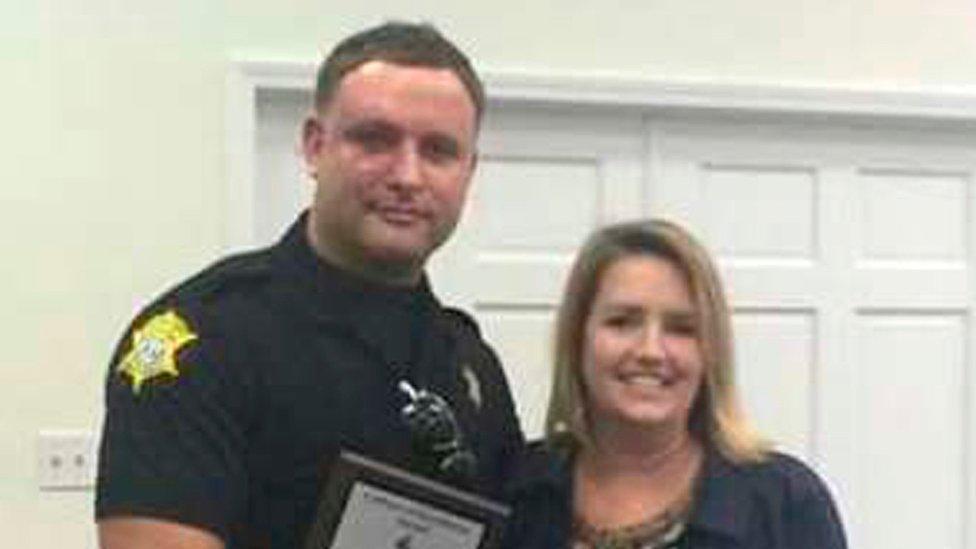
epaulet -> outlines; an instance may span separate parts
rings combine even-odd
[[[219,292],[255,283],[259,283],[269,277],[271,271],[270,264],[270,254],[267,249],[255,250],[226,257],[205,268],[162,294],[154,303],[205,298]]]
[[[450,320],[462,325],[466,328],[473,331],[479,338],[481,335],[480,329],[475,319],[468,313],[460,309],[452,307],[446,307],[442,309],[446,315]]]

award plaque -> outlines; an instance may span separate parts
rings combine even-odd
[[[510,510],[506,506],[351,452],[342,452],[337,459],[325,488],[304,549],[497,549]]]

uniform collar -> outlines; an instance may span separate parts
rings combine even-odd
[[[743,471],[741,466],[730,461],[713,448],[707,448],[702,475],[695,498],[696,505],[691,517],[689,526],[693,529],[698,529],[728,537],[741,541],[746,539],[749,519],[753,511],[753,499],[749,491],[749,485],[742,482]]]
[[[350,315],[360,316],[371,311],[387,311],[399,307],[409,308],[416,307],[424,308],[439,305],[430,288],[428,277],[424,274],[417,285],[410,287],[389,286],[371,281],[344,270],[324,260],[315,253],[307,239],[306,227],[308,216],[307,210],[295,221],[275,247],[275,264],[279,271],[312,288],[315,296],[318,316],[346,316]]]
[[[297,313],[317,324],[326,325],[360,343],[377,361],[390,369],[391,376],[397,379],[410,378],[416,383],[434,383],[434,378],[446,376],[453,370],[441,366],[454,355],[453,342],[445,330],[435,329],[435,325],[444,322],[439,303],[431,291],[426,275],[415,287],[401,287],[382,285],[347,272],[323,260],[315,254],[306,237],[307,213],[300,216],[274,248],[272,254],[272,271],[279,280],[277,299],[288,307],[291,313]]]

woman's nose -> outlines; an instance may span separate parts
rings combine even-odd
[[[641,332],[638,350],[641,357],[650,360],[659,360],[664,358],[667,354],[663,331],[659,322],[652,322]]]

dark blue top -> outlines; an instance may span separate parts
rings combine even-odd
[[[425,283],[409,289],[383,287],[355,278],[319,260],[306,242],[303,218],[272,248],[224,260],[168,292],[138,315],[119,347],[107,378],[105,423],[101,449],[95,507],[97,518],[122,515],[155,517],[206,528],[222,538],[229,549],[252,547],[291,549],[301,547],[330,465],[341,448],[423,474],[411,450],[410,434],[399,410],[407,403],[396,382],[405,377],[416,387],[430,388],[449,402],[479,462],[477,491],[494,496],[522,442],[511,398],[498,361],[469,317],[442,307]],[[178,375],[158,375],[144,382],[138,393],[116,367],[132,348],[134,332],[164,311],[174,311],[198,337],[178,350]]]
[[[779,453],[771,453],[762,463],[736,464],[710,449],[706,454],[702,475],[694,497],[692,513],[685,534],[677,547],[700,549],[847,549],[846,540],[839,516],[825,484],[811,469],[795,458]],[[572,520],[572,457],[566,449],[555,450],[535,442],[524,457],[519,473],[510,484],[508,490],[514,502],[514,512],[505,547],[509,549],[555,549],[568,547]]]

